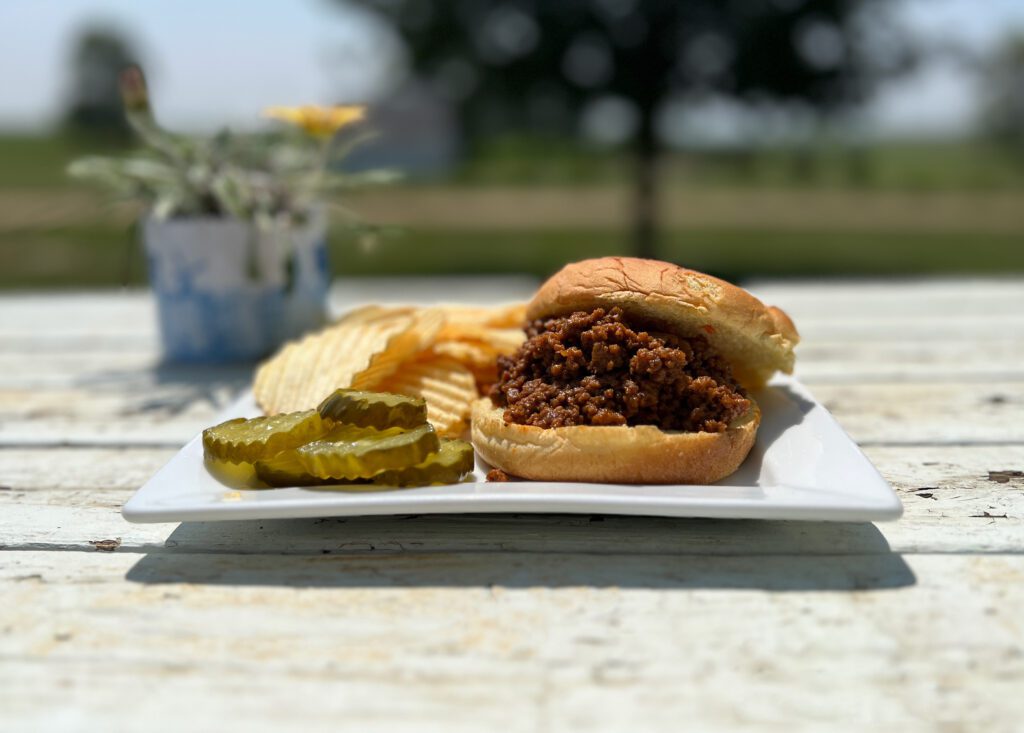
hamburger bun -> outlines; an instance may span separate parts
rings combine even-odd
[[[792,372],[795,359],[794,348],[800,339],[794,324],[782,310],[767,306],[743,289],[717,278],[665,262],[627,257],[605,257],[568,264],[545,282],[528,305],[526,315],[531,320],[617,306],[629,315],[664,324],[667,330],[682,336],[702,335],[730,364],[737,381],[748,390],[763,387],[775,371]]]
[[[737,471],[752,447],[760,420],[760,410],[752,399],[749,411],[722,433],[665,431],[652,425],[626,426],[578,426],[543,428],[504,422],[502,408],[494,407],[488,397],[474,402],[472,416],[472,442],[479,456],[488,463],[516,476],[533,480],[644,484],[711,484]]]
[[[762,387],[775,371],[792,372],[799,335],[789,317],[777,308],[769,307],[743,289],[711,276],[659,261],[622,257],[607,257],[569,264],[544,283],[526,308],[529,321],[619,306],[624,314],[681,337],[703,336],[717,353],[728,362],[738,383],[750,391]],[[516,476],[536,480],[661,484],[678,483],[711,484],[735,472],[754,445],[761,412],[752,398],[747,412],[731,422],[723,432],[688,432],[663,430],[654,425],[618,426],[582,425],[548,428],[505,422],[503,408],[497,407],[487,398],[474,403],[472,417],[472,441],[480,456],[490,464]]]

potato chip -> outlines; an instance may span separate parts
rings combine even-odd
[[[454,359],[428,351],[407,362],[394,374],[377,386],[379,390],[422,397],[427,403],[428,419],[440,435],[451,436],[460,434],[465,427],[469,417],[472,401],[478,397],[475,377],[471,371]]]
[[[400,315],[414,315],[419,309],[412,306],[396,306],[368,305],[356,308],[342,315],[336,323],[346,322],[350,324],[365,323],[372,323],[380,319]]]
[[[479,342],[487,344],[495,354],[509,354],[514,353],[525,339],[525,333],[520,329],[509,329],[489,327],[483,327],[469,324],[447,323],[436,336],[439,341],[468,341]]]
[[[467,425],[471,403],[497,379],[496,356],[514,352],[525,338],[520,328],[526,308],[522,303],[496,307],[443,305],[426,308],[372,305],[353,310],[333,325],[298,342],[289,344],[258,369],[254,390],[258,402],[267,414],[312,408],[339,387],[396,392],[423,397],[427,402],[429,419],[441,434],[456,435]]]
[[[453,324],[464,324],[482,327],[505,328],[521,328],[525,320],[525,313],[526,307],[524,303],[515,303],[499,306],[476,306],[460,304],[444,304],[436,307],[444,312],[447,322]]]
[[[493,365],[498,354],[489,344],[478,341],[464,340],[444,340],[434,344],[433,351],[438,354],[450,357],[470,369],[483,368],[489,365]]]
[[[322,399],[339,387],[352,386],[359,376],[370,371],[378,381],[394,371],[400,364],[432,341],[437,331],[428,323],[426,332],[420,332],[425,323],[414,309],[373,307],[353,311],[334,324],[299,341],[290,343],[260,367],[255,377],[254,392],[258,403],[267,414],[314,408]]]
[[[357,389],[374,389],[379,383],[397,370],[402,363],[412,355],[423,351],[432,346],[438,334],[445,324],[444,314],[438,309],[432,308],[411,310],[413,321],[409,329],[395,337],[388,345],[387,349],[374,357],[366,368],[353,376],[350,386]]]

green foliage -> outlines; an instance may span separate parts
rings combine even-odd
[[[138,61],[130,45],[115,31],[102,26],[84,31],[78,39],[71,58],[71,97],[63,121],[64,131],[70,135],[98,141],[126,143],[130,140],[130,132],[122,111],[118,83],[118,77],[122,69]]]
[[[195,216],[229,216],[269,227],[270,223],[300,223],[313,206],[325,199],[354,221],[352,214],[329,196],[357,186],[393,180],[395,176],[386,170],[347,175],[338,169],[341,158],[368,136],[360,134],[341,141],[317,139],[294,131],[239,135],[226,130],[212,137],[185,136],[170,133],[157,125],[146,103],[127,109],[126,117],[146,148],[130,156],[114,157],[87,156],[74,161],[67,169],[70,176],[106,187],[118,198],[141,201],[156,218]]]
[[[656,146],[655,114],[659,104],[673,97],[721,93],[741,98],[803,103],[822,113],[843,109],[865,98],[880,78],[907,70],[917,58],[910,38],[892,18],[892,3],[881,0],[724,1],[720,0],[612,0],[537,2],[418,0],[358,0],[391,21],[402,38],[413,73],[431,84],[456,106],[464,134],[473,146],[508,133],[572,135],[577,131],[581,113],[593,99],[609,94],[628,101],[639,118],[628,138],[641,143],[646,134]]]
[[[1024,34],[1018,34],[1007,39],[984,67],[986,101],[983,125],[990,136],[1019,157],[1024,155]]]

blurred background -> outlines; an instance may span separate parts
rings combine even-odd
[[[137,212],[67,178],[67,162],[85,153],[130,152],[134,143],[124,122],[117,90],[117,72],[130,61],[146,68],[158,121],[176,131],[212,134],[225,125],[241,131],[266,128],[261,111],[270,105],[369,103],[378,137],[347,161],[355,170],[386,166],[404,172],[401,184],[350,194],[349,205],[368,220],[388,226],[372,238],[333,228],[330,244],[335,275],[525,272],[543,276],[568,260],[619,252],[660,257],[732,278],[1024,272],[1024,1],[1004,0],[254,0],[245,3],[190,0],[4,0],[0,10],[0,288],[110,286],[146,282],[133,225]]]

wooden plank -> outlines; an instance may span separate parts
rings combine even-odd
[[[20,354],[26,359],[41,361],[49,355],[86,355],[102,352],[114,352],[130,354],[144,353],[157,354],[159,347],[157,335],[153,332],[136,332],[100,333],[79,331],[75,333],[59,332],[47,329],[26,333],[0,334],[0,348],[3,354],[10,355]]]
[[[162,383],[138,384],[125,381],[122,391],[115,390],[116,382],[91,386],[36,389],[0,388],[0,422],[10,424],[16,421],[43,423],[55,420],[74,421],[129,420],[148,417],[165,421],[207,419],[235,399],[243,387],[248,387],[249,373],[247,369],[234,375],[226,370],[220,379],[211,374],[208,380],[166,380]]]
[[[104,291],[99,293],[64,293],[36,292],[29,294],[0,294],[0,338],[16,337],[46,339],[73,337],[93,337],[116,338],[126,335],[136,337],[151,334],[155,331],[156,315],[152,299],[134,291],[116,292]]]
[[[881,556],[664,558],[659,556],[495,555],[333,557],[152,555],[10,552],[0,574],[5,603],[0,610],[0,705],[20,729],[117,730],[130,718],[160,731],[223,717],[248,730],[353,728],[380,732],[415,725],[418,730],[479,730],[480,724],[505,730],[576,729],[611,731],[673,727],[684,718],[692,729],[843,729],[958,730],[1013,731],[1023,713],[1024,639],[1014,612],[1024,583],[1024,557]]]
[[[894,341],[940,341],[946,344],[956,343],[962,341],[981,344],[987,347],[991,342],[1007,340],[1011,335],[1024,331],[1024,317],[1015,315],[1007,316],[994,315],[988,318],[978,317],[958,317],[954,316],[929,319],[890,317],[883,319],[858,317],[817,319],[805,317],[798,319],[797,324],[802,340],[797,352],[799,356],[804,346],[819,341],[867,341],[871,342]]]
[[[201,429],[210,425],[221,410],[234,400],[250,378],[250,368],[232,367],[214,370],[161,370],[146,374],[124,374],[81,379],[80,386],[36,389],[0,387],[0,445],[68,444],[115,445],[126,443],[136,445],[181,446]]]
[[[68,499],[61,496],[66,492],[111,491],[123,497],[146,481],[177,452],[177,448],[59,448],[18,448],[0,449],[0,496],[30,492],[51,497],[55,503],[68,503]],[[18,500],[29,500],[25,495]],[[114,503],[102,506],[115,507]]]
[[[323,555],[418,555],[471,552],[507,555],[530,553],[646,556],[651,554],[702,557],[795,554],[821,556],[885,554],[890,547],[880,529],[868,524],[725,521],[561,515],[425,515],[416,517],[320,519],[131,525],[120,518],[116,492],[80,492],[66,492],[67,504],[42,503],[34,497],[1,500],[4,510],[0,520],[0,548],[10,551],[96,552],[96,543],[121,542],[115,551],[127,554],[186,553],[207,556],[224,554],[317,557]],[[1012,552],[1020,549],[1021,521],[1016,518],[991,527],[992,522],[975,522],[988,533],[982,538],[993,551]],[[943,552],[972,551],[973,532],[963,536],[933,532],[932,539],[916,544]]]
[[[1024,471],[1024,446],[942,446],[908,447],[884,445],[865,448],[865,452],[898,493],[904,506],[904,517],[897,522],[878,525],[890,545],[896,552],[1024,552],[1024,478],[1014,478],[1003,483],[992,479],[991,472]]]
[[[928,384],[814,384],[813,393],[835,416],[843,427],[854,439],[863,444],[908,444],[1019,443],[1024,441],[1024,421],[1020,420],[1021,407],[1024,403],[1024,382],[992,382],[986,384],[957,382]]]
[[[145,525],[128,524],[120,517],[119,507],[131,491],[68,491],[63,505],[40,497],[1,499],[0,546],[8,550],[95,552],[97,543],[120,541],[117,552],[158,554],[170,551],[206,555],[227,553],[261,555],[360,555],[463,552],[621,555],[726,556],[766,556],[796,553],[807,556],[883,554],[887,552],[968,554],[1024,552],[1024,518],[1020,488],[989,500],[968,494],[954,494],[943,504],[923,506],[925,499],[903,493],[909,514],[897,523],[879,525],[838,523],[742,521],[566,515],[426,515],[415,517],[281,520]]]
[[[839,314],[927,316],[937,309],[950,315],[958,314],[991,315],[995,312],[1024,307],[1024,279],[1018,277],[992,278],[909,278],[863,280],[824,279],[812,280],[754,280],[745,282],[744,286],[763,300],[787,309],[793,313],[812,317]]]
[[[155,301],[147,289],[127,289],[120,291],[107,290],[78,292],[48,291],[0,293],[0,335],[33,333],[42,326],[53,332],[73,334],[83,327],[102,334],[151,332],[155,325]],[[335,278],[329,297],[329,308],[336,313],[369,302],[430,304],[439,302],[500,303],[530,298],[538,285],[534,277],[521,275],[484,276]]]
[[[980,345],[976,340],[913,339],[907,335],[901,339],[893,338],[876,341],[839,339],[830,335],[828,339],[811,339],[798,346],[796,372],[799,378],[811,385],[824,383],[843,384],[862,382],[924,382],[1024,380],[1024,339],[996,339]]]
[[[988,478],[991,471],[1024,470],[1024,447],[875,447],[867,453],[900,494],[906,510],[902,520],[877,526],[824,523],[685,520],[650,518],[524,515],[373,517],[347,519],[134,525],[123,522],[118,512],[124,501],[172,455],[169,450],[80,449],[0,451],[0,475],[8,488],[0,492],[0,543],[12,549],[93,550],[92,541],[121,537],[123,552],[158,551],[167,543],[179,552],[295,554],[390,552],[580,552],[642,554],[867,554],[873,552],[1024,552],[1024,480],[1013,479],[1001,484]]]

